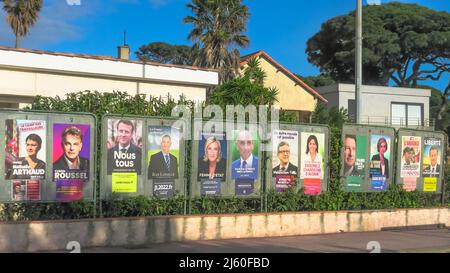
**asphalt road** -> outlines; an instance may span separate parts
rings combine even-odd
[[[261,238],[218,240],[174,242],[155,244],[129,248],[123,247],[102,247],[85,249],[81,248],[81,252],[88,253],[97,252],[120,253],[132,252],[149,253],[268,253],[314,253],[357,252],[367,253],[373,251],[378,251],[382,253],[422,252],[443,253],[450,253],[450,228],[442,228],[440,229],[415,229],[357,233],[345,233],[335,234]]]

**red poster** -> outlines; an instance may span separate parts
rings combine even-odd
[[[313,179],[305,178],[304,181],[304,193],[308,195],[317,195],[321,193],[321,180],[319,179]]]
[[[417,179],[413,177],[404,177],[403,180],[403,189],[406,191],[412,191],[416,190],[417,181],[416,181]]]
[[[40,191],[40,181],[38,180],[30,180],[28,181],[27,182],[27,199],[30,201],[37,201],[41,200]]]

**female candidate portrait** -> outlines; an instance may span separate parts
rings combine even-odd
[[[322,178],[322,158],[319,153],[319,145],[317,137],[314,135],[310,135],[307,140],[306,145],[306,154],[304,162],[305,165],[315,163],[316,166],[313,173],[309,173],[312,171],[307,169],[311,169],[305,166],[304,165],[302,169],[303,173],[303,177],[318,177]]]
[[[385,137],[380,137],[377,142],[377,150],[378,154],[373,155],[371,159],[373,167],[373,168],[370,169],[375,169],[377,173],[377,175],[386,176],[384,177],[389,178],[389,162],[385,155],[388,151],[388,145],[387,141]]]
[[[210,179],[225,180],[226,174],[226,160],[222,156],[221,146],[220,141],[213,137],[208,137],[204,146],[204,154],[202,158],[199,158],[198,167],[198,180]]]

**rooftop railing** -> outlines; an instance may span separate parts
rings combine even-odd
[[[403,117],[373,116],[362,116],[361,121],[362,125],[363,124],[384,125],[399,128],[408,128],[424,130],[435,130],[435,119],[429,119],[413,118],[411,117],[407,118]],[[349,115],[350,121],[355,122],[356,120],[354,115]]]

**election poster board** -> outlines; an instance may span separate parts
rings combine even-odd
[[[299,132],[291,130],[272,130],[272,145],[273,143],[272,156],[273,160],[271,166],[269,166],[272,170],[271,177],[274,177],[275,181],[275,190],[278,192],[283,192],[290,188],[297,188],[297,179],[299,175],[299,156],[298,152],[299,138]]]
[[[53,151],[52,155],[53,171],[53,179],[56,184],[56,199],[59,201],[72,201],[81,200],[83,196],[83,189],[84,185],[89,179],[89,173],[91,153],[90,146],[90,124],[53,123]]]
[[[229,169],[229,143],[225,126],[217,127],[213,126],[205,126],[206,122],[202,120],[197,120],[198,124],[201,124],[201,130],[197,132],[193,139],[192,152],[192,165],[190,191],[191,197],[197,197],[204,196],[215,197],[234,196],[234,189],[232,189]]]
[[[260,132],[262,132],[261,127],[255,124],[239,124],[238,123],[234,130],[226,133],[231,135],[230,154],[231,161],[230,165],[231,173],[230,177],[232,181],[232,188],[234,185],[234,195],[237,197],[253,197],[260,196],[262,188],[261,183],[262,179],[261,174],[262,163],[261,154]],[[255,129],[250,129],[252,125]]]
[[[325,167],[325,162],[327,146],[325,140],[325,133],[313,132],[301,132],[301,164],[300,177],[304,182],[304,193],[308,195],[315,195],[320,194],[322,189],[321,184],[324,179]]]
[[[279,128],[271,131],[271,136],[269,158],[267,164],[268,167],[266,176],[268,181],[267,189],[279,192],[283,192],[289,189],[297,190],[302,189],[305,195],[317,195],[327,190],[328,176],[329,171],[326,163],[328,160],[328,151],[329,127],[318,125],[308,125],[280,123]]]
[[[444,166],[445,150],[447,138],[443,132],[401,129],[398,132],[398,139],[397,168],[398,170],[397,175],[398,181],[406,191],[420,191],[432,193],[441,193],[443,184],[443,170],[441,166]]]
[[[103,129],[102,148],[101,172],[102,176],[101,185],[101,199],[123,198],[141,195],[148,196],[153,196],[164,199],[170,198],[178,194],[184,194],[185,190],[184,179],[184,159],[185,141],[182,135],[182,127],[175,125],[177,119],[150,117],[105,115],[102,120]]]
[[[5,130],[7,147],[6,151],[5,170],[6,168],[5,177],[6,180],[15,179],[31,179],[44,180],[46,173],[46,141],[47,137],[46,120],[31,120],[7,119],[5,122],[6,132]]]
[[[371,188],[373,191],[386,190],[387,188],[387,181],[389,178],[391,171],[390,167],[390,163],[392,159],[390,146],[392,146],[392,137],[387,134],[372,134],[370,137],[370,153],[369,172]]]
[[[148,149],[147,153],[148,163],[147,177],[153,181],[153,195],[162,198],[168,198],[173,197],[175,188],[175,179],[178,179],[180,175],[179,173],[180,137],[180,132],[178,128],[173,128],[170,126],[150,125],[148,128]]]
[[[0,160],[5,163],[0,165],[0,170],[4,175],[4,181],[0,186],[0,202],[68,202],[81,200],[94,201],[94,151],[95,133],[90,133],[90,127],[95,128],[95,115],[79,113],[38,112],[9,109],[0,109],[1,115],[0,122],[3,126],[3,130],[0,130],[0,135],[4,140],[0,145],[6,153],[0,155]],[[74,132],[67,133],[62,137],[63,129],[76,126],[82,126],[81,130]]]
[[[263,126],[253,123],[243,123],[230,120],[225,122],[221,120],[208,120],[196,119],[194,122],[194,132],[192,144],[192,162],[190,190],[190,196],[194,197],[207,196],[215,198],[227,197],[248,198],[261,197],[263,189],[262,184],[262,148],[261,137],[265,132]]]
[[[198,148],[197,175],[196,181],[200,184],[200,195],[220,196],[222,191],[222,184],[226,183],[227,171],[227,149],[226,132],[201,132]]]
[[[371,192],[386,191],[393,180],[393,176],[389,174],[393,168],[393,163],[390,156],[394,153],[394,145],[391,145],[393,140],[395,140],[395,131],[393,128],[369,125],[354,125],[346,124],[343,126],[342,139],[342,163],[341,176],[343,179],[343,186],[346,191],[353,192]]]

